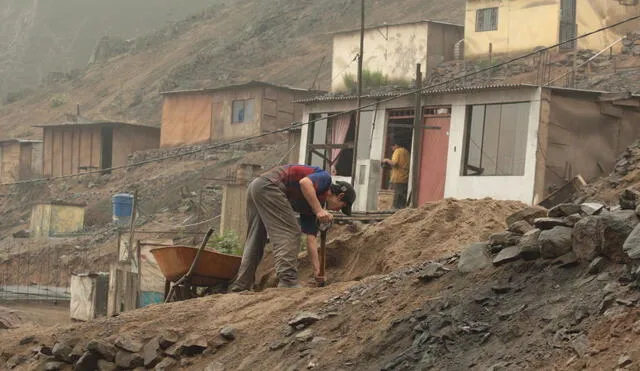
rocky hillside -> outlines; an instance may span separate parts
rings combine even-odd
[[[105,48],[109,51],[101,55],[96,63],[72,73],[68,69],[60,68],[64,73],[50,75],[37,90],[13,92],[0,110],[0,131],[3,137],[14,136],[39,136],[37,132],[31,129],[32,124],[57,120],[74,111],[76,103],[80,104],[84,115],[93,118],[123,119],[158,125],[159,118],[160,90],[222,85],[234,82],[256,79],[310,88],[317,76],[318,88],[329,87],[331,48],[331,32],[358,27],[359,21],[359,1],[351,0],[300,1],[276,0],[220,0],[205,11],[128,42],[116,39]],[[430,19],[462,22],[465,1],[404,0],[395,2],[368,1],[367,24]],[[92,48],[87,48],[81,61],[89,61]],[[108,29],[101,35],[109,35]]]

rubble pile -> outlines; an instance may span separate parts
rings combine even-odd
[[[612,172],[607,176],[589,185],[582,190],[581,194],[577,195],[575,202],[581,202],[584,200],[597,200],[600,202],[605,202],[610,204],[614,204],[618,203],[620,190],[631,187],[637,189],[640,184],[640,141],[636,141],[624,150],[618,159]]]
[[[640,56],[640,32],[631,32],[626,35],[626,38],[622,40],[623,46],[622,53],[624,54],[636,56]]]
[[[591,263],[597,259],[596,265],[601,264],[602,259],[619,264],[631,264],[633,259],[640,258],[640,206],[640,192],[633,189],[625,189],[619,196],[619,206],[612,208],[600,203],[560,204],[549,210],[537,207],[529,207],[507,218],[508,227],[506,231],[491,235],[488,241],[471,245],[463,251],[458,267],[461,272],[472,272],[490,265],[498,266],[520,260],[550,259],[555,266],[568,267],[582,263]]]
[[[143,367],[147,369],[166,370],[191,366],[193,357],[200,355],[210,355],[234,340],[237,336],[234,327],[225,327],[215,336],[206,337],[198,334],[184,334],[180,329],[172,329],[162,330],[159,335],[151,338],[146,337],[116,336],[94,339],[85,344],[78,341],[68,340],[60,340],[51,347],[44,345],[35,346],[32,350],[32,360],[46,370],[62,370],[72,365],[74,370],[84,371],[105,370],[128,370]],[[17,355],[7,360],[7,367],[12,368],[29,361],[25,355]],[[34,339],[23,339],[25,343],[37,342]]]

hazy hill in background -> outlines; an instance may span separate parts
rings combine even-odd
[[[14,89],[37,83],[52,71],[68,72],[74,69],[86,66],[93,49],[100,38],[107,35],[129,39],[146,34],[157,28],[165,26],[170,22],[180,20],[218,2],[210,0],[0,0],[0,93],[5,93],[10,89]]]

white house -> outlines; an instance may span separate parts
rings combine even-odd
[[[640,119],[640,101],[637,96],[622,96],[600,92],[519,84],[459,88],[429,91],[423,94],[423,112],[424,130],[420,133],[422,146],[419,165],[419,183],[418,196],[420,204],[444,198],[491,198],[505,200],[517,200],[530,204],[537,203],[577,174],[588,180],[606,174],[613,168],[618,154],[637,137],[640,131],[634,123]],[[415,95],[402,96],[402,92],[363,96],[363,104],[372,105],[362,111],[357,155],[357,169],[351,169],[355,120],[355,114],[323,119],[355,108],[356,96],[329,95],[297,101],[304,104],[303,121],[321,120],[302,129],[299,161],[332,170],[337,176],[354,177],[358,196],[354,210],[376,210],[379,190],[388,188],[388,171],[381,168],[381,160],[390,155],[389,141],[393,137],[403,142],[407,149],[412,150]]]

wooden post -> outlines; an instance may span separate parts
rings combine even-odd
[[[488,73],[489,79],[492,75],[493,71],[491,67],[493,66],[493,45],[490,41],[489,46],[489,68]]]
[[[358,58],[358,78],[357,105],[356,120],[354,140],[352,164],[352,171],[351,184],[355,186],[355,180],[357,172],[357,161],[358,145],[361,114],[361,110],[360,108],[361,104],[362,86],[363,88],[362,80],[364,37],[365,8],[365,0],[361,0],[361,17],[360,40],[360,48]]]
[[[418,194],[419,182],[420,164],[421,148],[424,124],[423,124],[422,99],[422,78],[421,65],[417,63],[416,70],[416,90],[415,105],[413,129],[412,161],[413,166],[412,171],[411,205],[414,208],[418,207]]]
[[[139,262],[135,261],[135,257],[138,256],[133,254],[134,252],[133,248],[135,227],[136,211],[138,193],[137,188],[134,193],[134,196],[132,204],[132,213],[130,223],[130,230],[129,239],[128,252],[129,254],[128,259],[130,264],[136,268],[136,271],[139,271]],[[132,259],[134,264],[131,264]]]

